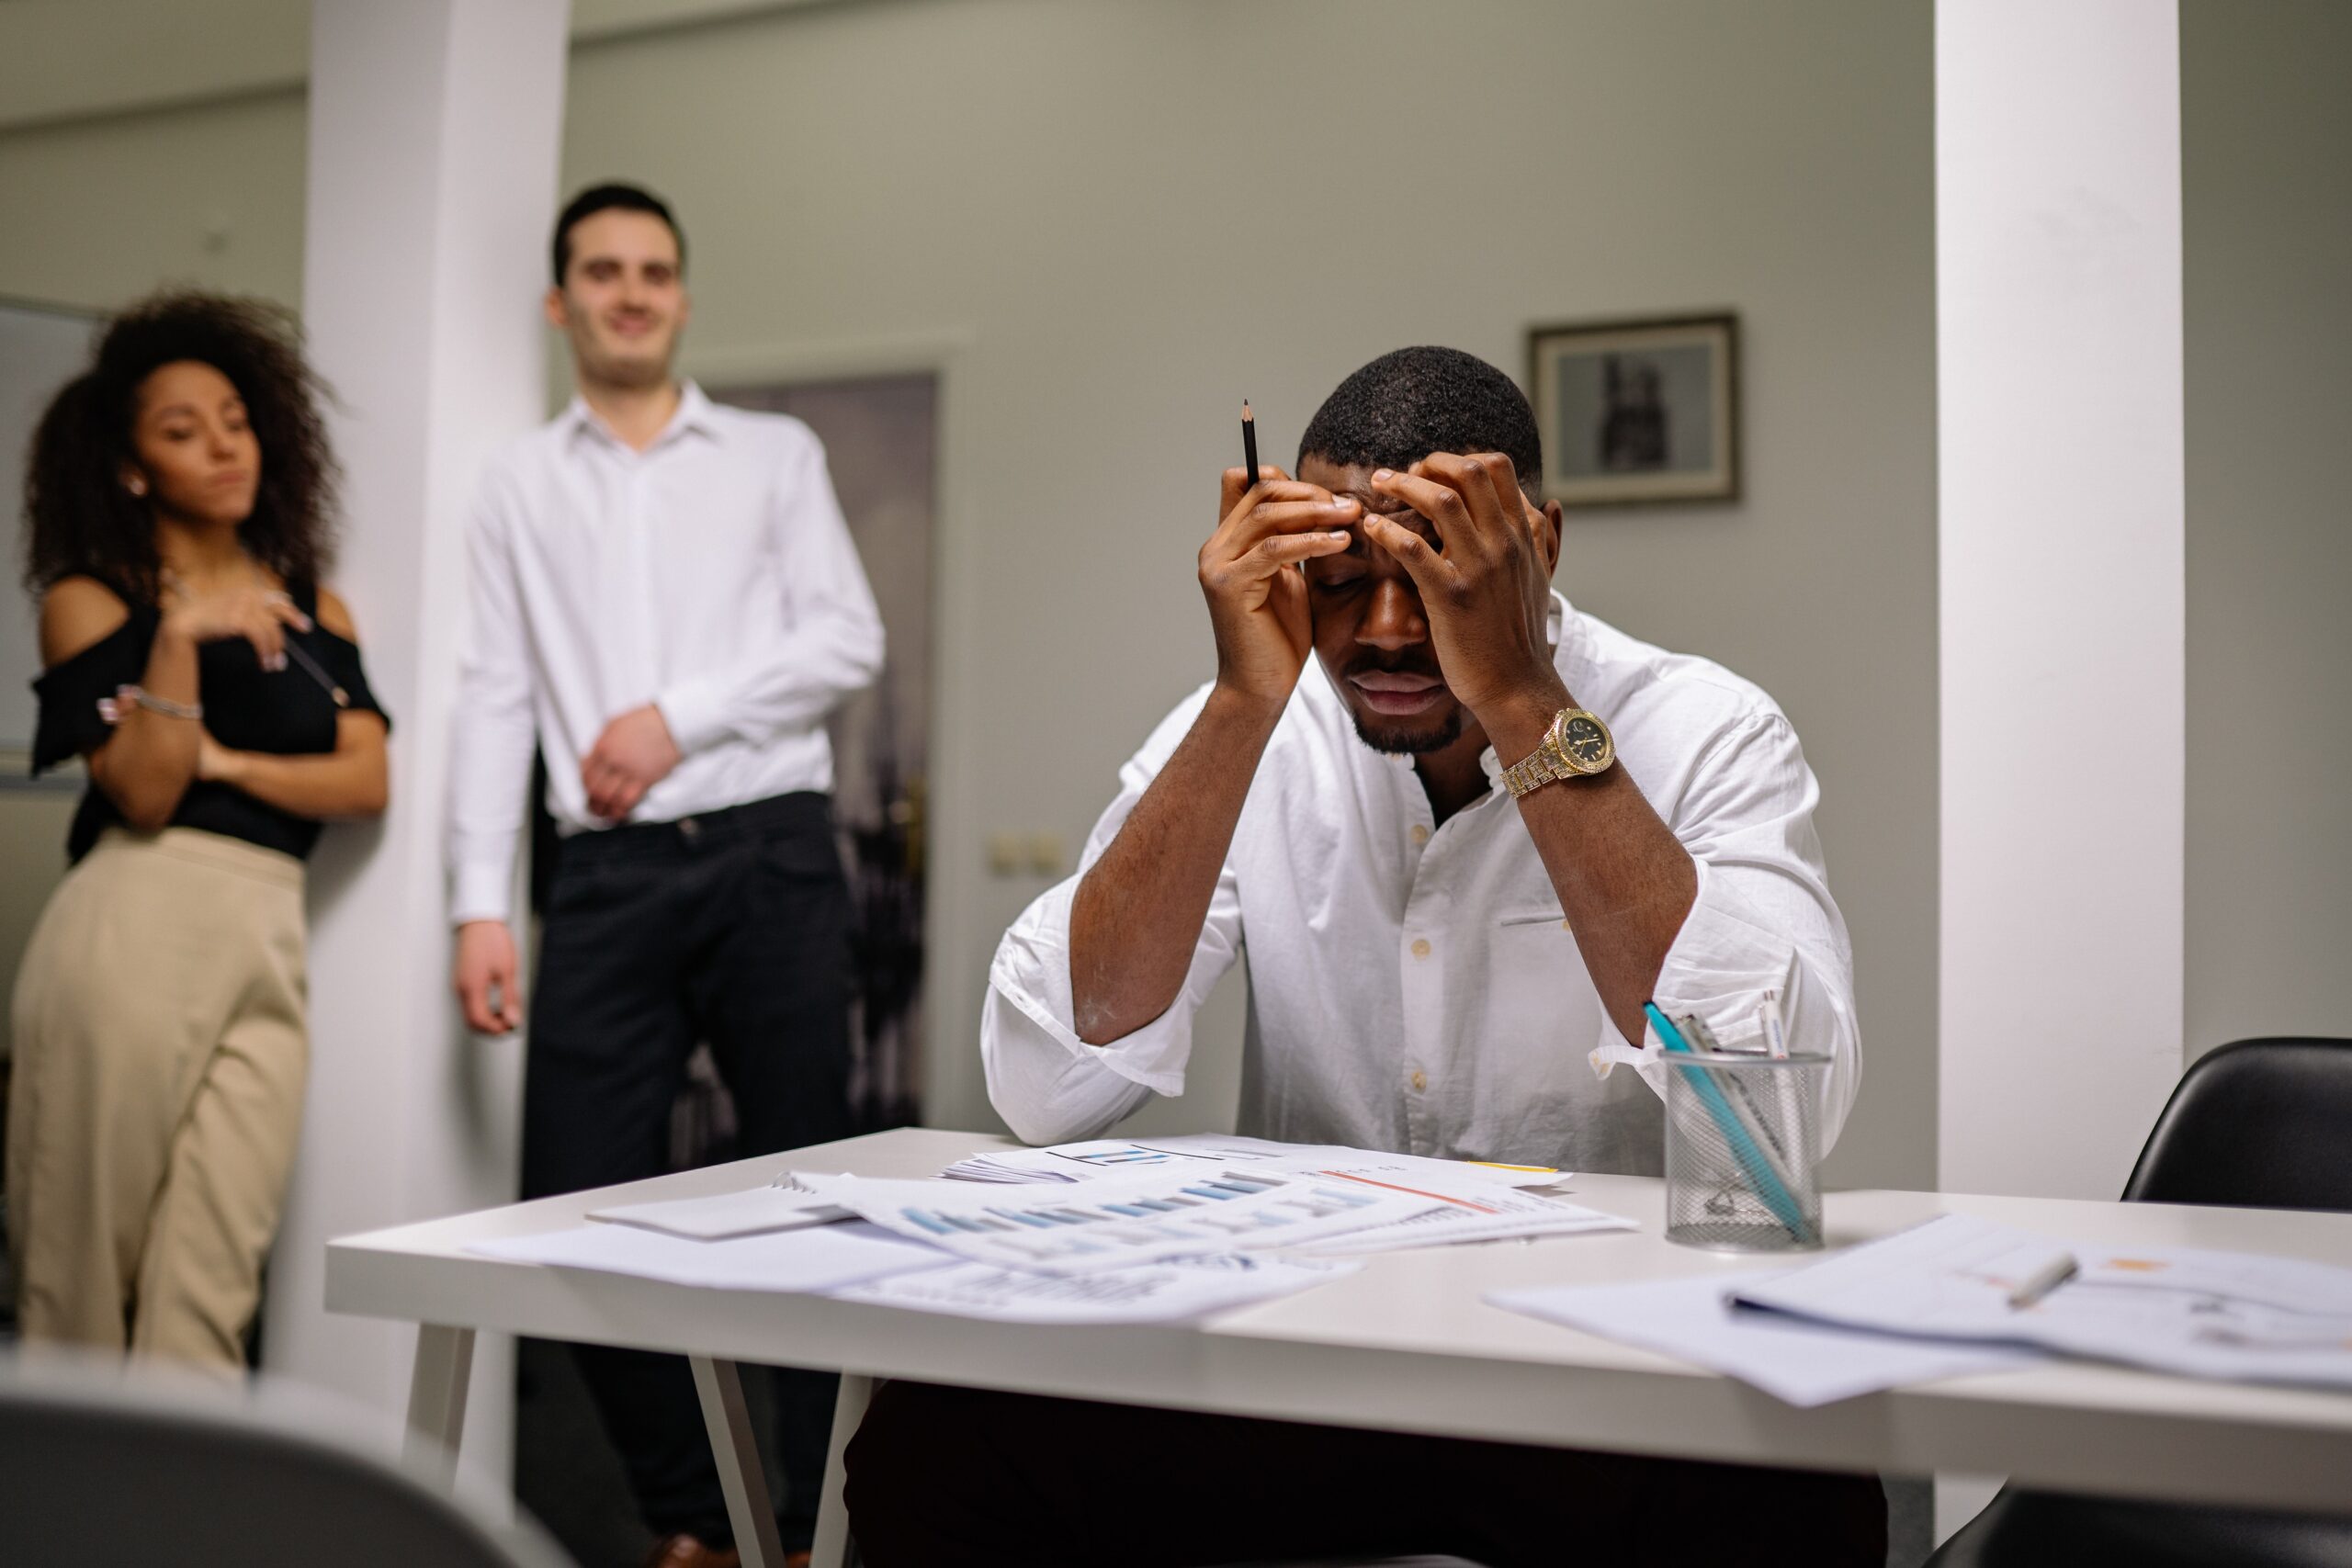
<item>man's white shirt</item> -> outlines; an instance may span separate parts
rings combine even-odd
[[[1238,1128],[1268,1138],[1653,1175],[1663,1167],[1656,1041],[1636,1050],[1607,1019],[1541,859],[1488,750],[1490,793],[1438,826],[1410,758],[1372,751],[1316,660],[1311,660],[1257,768],[1181,994],[1159,1019],[1103,1047],[1085,1044],[1073,1028],[1069,934],[1073,893],[1196,719],[1208,688],[1182,703],[1122,770],[1120,793],[1094,827],[1076,875],[1033,902],[999,944],[982,1018],[982,1050],[992,1102],[1018,1136],[1040,1144],[1097,1135],[1152,1096],[1182,1093],[1196,1012],[1227,968],[1246,954],[1250,992]],[[1611,726],[1620,761],[1698,865],[1698,896],[1655,985],[1654,998],[1671,1018],[1696,1012],[1728,1047],[1758,1037],[1764,992],[1778,991],[1792,1050],[1827,1054],[1824,1147],[1844,1122],[1860,1074],[1848,932],[1829,892],[1812,816],[1819,792],[1791,725],[1763,691],[1710,661],[1651,648],[1555,597],[1555,664],[1574,698]]]
[[[589,814],[579,764],[613,717],[650,703],[658,707],[684,758],[631,812],[630,822],[664,822],[788,792],[831,790],[833,761],[823,724],[841,698],[868,684],[883,661],[883,627],[829,479],[821,443],[799,420],[718,405],[689,381],[672,421],[644,452],[628,448],[581,401],[507,448],[484,473],[469,525],[470,614],[455,722],[450,840],[453,919],[505,919],[535,740],[546,756],[549,809],[566,834],[610,826]]]

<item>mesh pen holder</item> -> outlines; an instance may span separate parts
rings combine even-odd
[[[1666,1168],[1667,1238],[1675,1243],[1720,1250],[1755,1252],[1807,1250],[1823,1246],[1819,1177],[1821,1092],[1829,1058],[1816,1054],[1776,1057],[1723,1053],[1668,1053]]]

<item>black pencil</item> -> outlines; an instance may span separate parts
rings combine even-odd
[[[1259,480],[1259,466],[1253,417],[1249,401],[1245,399],[1242,404],[1241,425],[1245,454],[1245,491]]]

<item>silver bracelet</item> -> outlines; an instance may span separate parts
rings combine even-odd
[[[205,713],[201,703],[182,703],[158,696],[140,687],[130,688],[133,699],[139,706],[167,716],[199,721]]]

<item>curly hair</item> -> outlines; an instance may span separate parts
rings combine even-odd
[[[135,458],[132,438],[139,389],[158,367],[179,361],[203,362],[226,377],[238,391],[262,455],[261,474],[253,511],[238,531],[244,550],[288,582],[317,583],[331,561],[339,472],[329,446],[320,404],[332,394],[303,361],[292,313],[262,301],[178,291],[160,293],[130,308],[100,329],[93,367],[60,389],[39,423],[26,465],[24,582],[36,596],[66,576],[90,575],[134,604],[155,603],[161,565],[153,514],[121,482],[122,468]]]
[[[1318,456],[1339,466],[1378,465],[1401,470],[1434,452],[1468,453],[1496,451],[1510,457],[1521,487],[1532,497],[1541,493],[1542,443],[1530,401],[1506,374],[1466,352],[1443,347],[1419,346],[1392,351],[1354,371],[1332,392],[1314,415],[1301,439],[1300,457]]]

